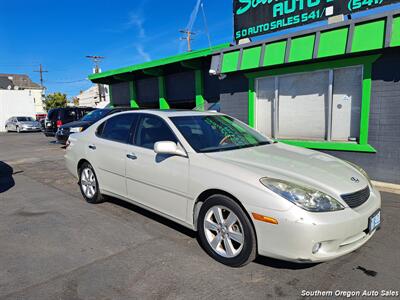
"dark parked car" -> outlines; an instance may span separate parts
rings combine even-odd
[[[59,127],[56,133],[56,137],[58,142],[65,144],[68,139],[70,134],[79,132],[83,131],[91,125],[103,118],[111,114],[127,110],[131,110],[133,108],[127,108],[121,107],[119,108],[111,108],[97,109],[90,112],[80,120],[71,122],[66,124]]]
[[[94,108],[87,107],[83,108],[79,107],[69,107],[65,108],[59,108],[51,109],[48,113],[46,119],[44,123],[44,134],[47,136],[55,136],[58,129],[60,127],[64,124],[72,122],[80,119],[90,112],[94,110]]]

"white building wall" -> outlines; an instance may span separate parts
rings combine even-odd
[[[5,132],[5,123],[8,118],[15,116],[29,116],[35,118],[35,106],[34,97],[29,90],[0,90],[0,132]]]
[[[106,106],[110,101],[109,90],[109,86],[107,85],[103,85],[101,86],[102,92],[102,100],[100,103],[99,94],[99,90],[98,85],[93,85],[88,89],[79,94],[77,97],[79,101],[79,106],[82,107],[95,107],[102,108]]]
[[[35,110],[36,114],[44,114],[46,113],[43,107],[43,97],[42,99],[43,90],[41,89],[31,89],[33,90],[29,90],[34,98],[35,104]]]

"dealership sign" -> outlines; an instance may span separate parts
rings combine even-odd
[[[350,14],[359,11],[394,3],[400,0],[233,0],[234,18],[234,33],[236,41],[240,39],[269,33],[324,20],[332,16],[342,14]]]

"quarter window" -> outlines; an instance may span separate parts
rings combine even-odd
[[[171,141],[177,143],[178,141],[176,137],[170,128],[163,119],[157,116],[151,115],[143,115],[140,121],[135,137],[135,145],[149,149],[153,149],[156,142],[163,141]]]
[[[130,137],[131,129],[137,119],[137,114],[123,114],[111,118],[101,125],[99,127],[97,130],[97,134],[101,136],[101,138],[123,143],[128,143]]]

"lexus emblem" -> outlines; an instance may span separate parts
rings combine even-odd
[[[355,177],[351,177],[351,181],[353,181],[355,183],[359,183],[359,179]]]

